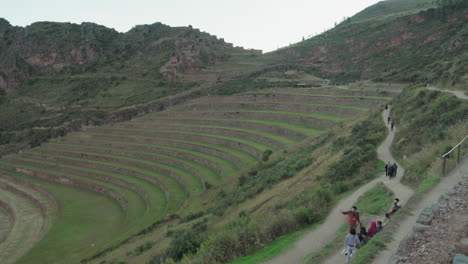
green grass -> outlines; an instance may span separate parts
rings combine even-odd
[[[276,141],[286,146],[290,146],[296,144],[297,142],[286,137],[273,134],[257,130],[239,128],[222,126],[210,126],[190,124],[161,124],[161,126],[170,126],[193,127],[199,128],[216,129],[221,129],[226,130],[237,131],[256,135]],[[132,122],[128,122],[125,124],[140,125],[149,125],[151,124],[145,123]],[[158,129],[153,129],[156,130]]]
[[[363,194],[358,200],[356,204],[361,214],[365,213],[373,215],[384,215],[391,204],[393,200],[394,195],[392,191],[387,188],[383,183],[378,183],[377,185]]]
[[[167,117],[147,116],[140,119],[152,119],[156,120],[158,119],[171,120],[176,123],[178,121],[183,124],[183,120],[199,120],[222,121],[227,121],[235,123],[236,122],[243,122],[256,123],[274,126],[295,131],[304,135],[309,136],[316,135],[326,130],[320,128],[310,127],[302,125],[284,122],[272,120],[266,120],[246,119],[238,120],[234,119],[212,118],[171,118]]]
[[[40,153],[41,155],[48,156],[55,158],[61,158],[94,164],[104,165],[107,166],[121,168],[131,171],[134,171],[156,179],[160,181],[167,191],[169,192],[168,211],[173,212],[178,209],[187,196],[188,194],[184,185],[183,185],[175,179],[169,176],[162,174],[156,172],[151,170],[128,166],[122,164],[116,163],[97,161],[76,158],[70,157],[65,157],[62,155],[56,155],[45,153]]]
[[[135,128],[108,127],[100,127],[103,129],[117,130],[132,131],[155,132],[159,132],[175,134],[197,135],[206,137],[226,140],[241,143],[255,148],[259,151],[262,152],[268,149],[277,150],[271,146],[268,146],[264,144],[258,143],[258,142],[242,138],[224,135],[213,133],[209,133],[193,132],[187,131],[167,130],[159,129],[155,130],[151,129]]]
[[[191,141],[171,138],[159,137],[140,136],[135,135],[119,134],[112,134],[112,135],[104,133],[80,132],[79,135],[89,135],[104,136],[108,138],[112,138],[113,136],[120,137],[124,137],[129,138],[129,142],[133,138],[162,140],[179,142],[182,143],[191,144],[214,149],[227,153],[237,158],[244,164],[247,166],[251,165],[258,159],[249,153],[232,148],[217,144],[211,144],[213,143]]]
[[[194,168],[198,171],[203,174],[203,178],[208,181],[212,183],[219,181],[220,177],[213,169],[197,163],[190,160],[178,157],[168,155],[154,152],[134,150],[130,150],[113,147],[108,147],[85,145],[81,144],[63,143],[51,143],[48,145],[55,146],[53,145],[75,147],[79,148],[90,149],[102,150],[115,151],[119,152],[130,153],[126,156],[132,157],[132,153],[138,154],[142,154],[150,156],[154,156],[155,158],[160,157],[166,159],[171,160],[182,163],[190,167]],[[57,150],[61,148],[55,148]]]
[[[54,167],[68,168],[74,170],[81,171],[89,173],[93,173],[97,175],[103,175],[121,180],[125,182],[133,185],[139,188],[144,191],[146,196],[148,196],[148,200],[144,200],[147,204],[147,210],[153,211],[153,215],[150,217],[162,217],[162,213],[164,212],[165,204],[167,203],[166,198],[163,191],[160,186],[152,184],[152,183],[144,179],[133,177],[133,176],[113,171],[109,171],[101,169],[90,168],[82,166],[77,166],[71,165],[61,162],[55,162],[39,159],[26,158],[22,157],[16,157],[22,160],[27,160],[35,162],[41,164],[47,164]],[[154,215],[154,211],[157,211],[158,213]],[[36,154],[42,155],[42,153],[38,153]],[[71,176],[68,173],[67,176]],[[62,157],[63,159],[67,158]],[[161,196],[163,199],[161,200]]]
[[[145,202],[142,197],[138,194],[130,190],[109,182],[103,181],[97,179],[75,175],[67,173],[58,172],[51,169],[45,169],[37,166],[41,164],[53,166],[54,162],[50,162],[17,156],[9,156],[11,160],[7,161],[0,160],[0,163],[37,172],[41,172],[46,174],[64,177],[75,180],[95,186],[99,186],[104,188],[117,194],[124,199],[127,203],[127,209],[126,213],[129,218],[126,218],[126,222],[133,217],[140,216],[146,211],[146,206]],[[25,162],[33,162],[38,165],[33,165],[22,163]],[[125,208],[121,204],[121,208],[124,212]]]
[[[264,110],[225,110],[227,111],[219,110],[199,110],[201,111],[194,110],[190,110],[191,113],[195,112],[200,113],[198,112],[211,113],[261,113],[272,114],[287,115],[303,117],[309,117],[336,122],[340,122],[346,119],[346,117],[343,117],[329,114],[315,113],[292,112],[286,111]],[[176,111],[165,111],[169,113]]]
[[[434,187],[440,182],[440,178],[436,178],[432,177],[431,178],[427,178],[425,179],[418,185],[416,193],[424,193],[428,191]]]
[[[145,147],[165,149],[193,155],[210,161],[214,163],[223,170],[221,175],[225,176],[230,175],[235,172],[239,169],[235,164],[228,160],[223,159],[217,156],[193,150],[179,148],[166,146],[162,145],[148,143],[148,144],[139,143],[123,142],[112,141],[108,140],[92,139],[80,138],[80,145],[82,140],[91,143],[95,142],[100,143],[107,143],[122,146],[126,146]],[[52,144],[58,144],[56,145],[66,144],[66,142],[62,143],[49,143]]]
[[[351,264],[364,264],[371,263],[372,261],[375,257],[375,252],[377,252],[386,248],[385,242],[386,243],[391,240],[391,236],[384,235],[380,233],[381,234],[379,234],[375,236],[360,250],[359,251],[357,255],[352,259]]]
[[[114,159],[116,164],[121,162],[125,165],[125,161],[135,162],[165,169],[177,174],[177,175],[181,176],[182,180],[188,186],[185,186],[188,190],[196,192],[203,189],[203,185],[201,181],[197,176],[182,168],[181,168],[147,159],[141,158],[134,158],[127,156],[107,154],[98,152],[88,151],[81,151],[67,150],[59,148],[47,147],[43,147],[40,149],[45,150],[60,151],[70,153],[81,154],[85,154]],[[83,159],[75,159],[90,162],[94,162],[93,160]],[[63,156],[57,155],[56,158],[60,158]],[[129,167],[138,166],[136,165],[132,165]]]
[[[311,231],[317,227],[321,223],[318,223],[299,231],[284,235],[276,239],[270,244],[257,252],[253,255],[243,257],[229,263],[230,264],[247,264],[260,263],[271,259],[279,255],[288,249],[293,246],[294,242],[307,232]]]
[[[113,200],[99,193],[61,184],[54,183],[27,176],[23,174],[0,168],[0,172],[15,177],[31,182],[47,191],[59,200],[59,209],[58,214],[53,226],[41,241],[30,251],[17,262],[21,264],[36,264],[39,258],[44,263],[56,264],[63,263],[64,254],[70,263],[78,263],[80,259],[84,256],[93,254],[113,243],[118,240],[123,238],[120,232],[126,215],[119,209],[119,205]],[[97,224],[103,222],[107,223],[105,225]],[[95,243],[95,248],[90,245]]]
[[[367,107],[348,105],[333,104],[315,103],[300,103],[284,101],[278,102],[250,102],[234,101],[230,101],[228,102],[211,102],[207,103],[201,102],[197,102],[184,104],[184,106],[200,105],[205,104],[221,104],[219,105],[228,104],[251,104],[255,105],[268,104],[276,103],[277,104],[291,105],[306,106],[321,106],[332,107],[362,111],[366,111],[370,108]]]

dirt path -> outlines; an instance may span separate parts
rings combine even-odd
[[[377,178],[363,186],[337,204],[326,218],[323,224],[314,230],[306,234],[295,243],[292,248],[280,255],[267,262],[268,264],[301,263],[306,255],[311,252],[319,250],[328,243],[332,242],[335,237],[336,232],[342,225],[346,223],[346,218],[340,212],[340,210],[345,210],[350,208],[358,199],[361,195],[376,185],[377,183],[382,182],[395,193],[395,195],[399,198],[403,205],[413,193],[411,189],[401,184],[400,180],[404,173],[404,169],[397,163],[399,167],[397,171],[397,177],[391,181],[383,174]],[[392,131],[389,130],[389,134],[383,143],[379,147],[377,151],[379,159],[388,162],[395,162],[390,152],[390,147],[395,135],[396,129]],[[386,124],[390,109],[382,112],[382,117]],[[334,264],[342,262],[342,256],[338,262],[328,262]]]
[[[462,179],[464,173],[468,172],[468,159],[464,159],[461,164],[444,178],[441,181],[437,186],[425,195],[421,201],[412,208],[412,214],[401,222],[398,229],[394,234],[393,240],[387,246],[387,250],[383,251],[371,264],[379,264],[396,263],[391,257],[397,252],[400,242],[405,239],[408,234],[411,233],[413,227],[416,223],[417,218],[424,209],[433,205],[437,201],[440,196],[449,190],[454,188]]]
[[[397,177],[391,180],[390,180],[384,175],[379,177],[378,180],[384,183],[400,200],[402,205],[411,197],[414,193],[412,189],[406,186],[401,184],[400,181],[405,171],[403,167],[397,162],[395,160],[390,152],[390,148],[395,136],[396,128],[395,126],[393,131],[389,130],[389,134],[383,143],[377,148],[378,158],[386,162],[397,163],[398,167],[397,173]],[[335,264],[339,263],[344,262],[344,259],[340,252],[338,251],[323,263],[330,264]],[[389,128],[387,120],[390,112],[390,109],[383,112],[382,117],[388,128]]]
[[[451,93],[456,96],[456,97],[461,99],[468,100],[468,96],[462,91],[458,91],[452,90],[443,89],[436,87],[431,86],[426,88],[430,90],[434,90],[438,91]]]

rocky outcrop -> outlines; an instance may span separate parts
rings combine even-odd
[[[24,27],[13,27],[8,21],[0,18],[0,89],[8,92],[21,86],[29,77],[33,77],[39,74],[42,76],[71,74],[88,72],[92,73],[100,71],[101,66],[115,67],[112,72],[126,74],[133,71],[132,66],[136,58],[147,61],[140,70],[151,71],[156,68],[166,79],[175,80],[178,73],[191,72],[208,65],[218,63],[227,58],[225,50],[233,46],[211,35],[189,27],[180,27],[174,28],[159,23],[137,26],[126,33],[120,33],[112,29],[92,23],[73,24],[69,23],[40,22]]]

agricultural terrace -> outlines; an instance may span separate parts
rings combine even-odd
[[[67,263],[76,263],[121,242],[157,221],[184,208],[189,198],[235,174],[242,169],[249,167],[261,159],[268,159],[269,153],[292,146],[306,138],[322,132],[348,118],[384,104],[400,91],[368,87],[357,89],[323,87],[319,88],[275,88],[223,97],[219,96],[203,97],[161,112],[151,114],[123,123],[98,127],[78,132],[19,154],[0,158],[0,258],[3,263],[36,263],[38,259],[45,263],[63,263],[63,257],[67,256]]]

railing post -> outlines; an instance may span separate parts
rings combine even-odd
[[[443,157],[443,161],[442,172],[442,177],[445,177],[445,173],[446,161],[446,157]]]
[[[460,153],[461,143],[458,147],[457,163],[458,166],[460,162]]]

